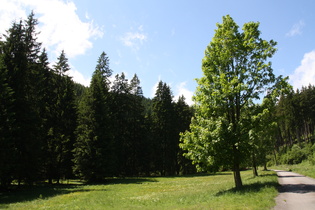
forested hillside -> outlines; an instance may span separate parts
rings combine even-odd
[[[275,134],[275,147],[274,145],[275,153],[269,157],[271,162],[277,164],[295,164],[307,159],[314,163],[315,163],[315,147],[313,146],[315,142],[315,88],[312,84],[304,87],[300,90],[292,91],[288,94],[280,98],[274,114],[278,120],[278,128]]]
[[[90,87],[85,87],[79,84],[74,83],[67,73],[70,69],[65,52],[62,51],[56,62],[50,66],[46,52],[37,40],[36,21],[32,12],[26,20],[13,23],[1,40],[0,45],[0,171],[0,182],[2,187],[6,187],[15,181],[19,184],[31,184],[36,181],[47,180],[51,183],[64,179],[76,177],[90,181],[101,181],[104,177],[127,176],[173,175],[183,173],[194,172],[190,161],[183,158],[179,143],[179,133],[188,129],[193,109],[187,105],[183,97],[175,100],[168,85],[160,81],[154,99],[148,99],[143,96],[140,80],[136,75],[129,81],[123,73],[116,75],[113,83],[109,79],[113,72],[110,68],[108,57],[104,51],[96,61],[95,68]]]

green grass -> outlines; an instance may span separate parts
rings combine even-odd
[[[251,171],[243,171],[242,175],[244,187],[241,191],[234,191],[234,184],[232,172],[226,172],[213,175],[174,177],[142,178],[136,179],[134,178],[109,180],[107,184],[90,185],[76,184],[54,186],[50,187],[44,186],[39,186],[10,193],[2,194],[0,198],[0,208],[17,209],[268,209],[272,208],[275,204],[274,198],[277,194],[277,178],[274,172],[260,172],[261,176],[253,178]]]
[[[315,166],[308,161],[303,161],[302,163],[294,165],[282,165],[274,166],[271,168],[282,170],[288,171],[292,171],[300,174],[314,178],[315,178]]]

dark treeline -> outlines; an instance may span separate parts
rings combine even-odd
[[[315,147],[313,146],[315,142],[315,87],[311,85],[304,87],[300,90],[293,91],[280,98],[275,110],[275,115],[278,120],[278,128],[276,133],[275,131],[275,149],[276,153],[270,159],[274,160],[276,164],[292,164],[299,163],[303,160],[307,159],[311,160],[315,160]]]
[[[190,161],[186,160],[182,155],[183,151],[179,147],[179,133],[188,129],[193,112],[182,97],[174,101],[170,87],[160,80],[154,99],[148,99],[143,96],[140,81],[136,74],[129,82],[123,73],[115,75],[115,80],[111,83],[109,79],[112,74],[107,55],[103,52],[98,59],[92,77],[90,87],[85,87],[79,84],[74,83],[67,73],[70,69],[66,55],[62,51],[55,64],[50,67],[46,51],[37,40],[37,33],[35,29],[37,22],[32,12],[26,20],[14,23],[0,41],[0,183],[4,188],[15,182],[19,184],[31,184],[37,181],[48,180],[50,184],[64,179],[76,177],[90,181],[99,181],[105,177],[124,176],[174,175],[196,172]]]

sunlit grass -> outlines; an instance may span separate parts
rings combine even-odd
[[[141,178],[137,179],[133,178],[117,180],[110,180],[107,184],[97,185],[68,185],[56,187],[38,187],[28,191],[10,193],[1,195],[1,200],[0,208],[17,209],[268,209],[272,208],[275,204],[274,198],[277,194],[277,178],[274,172],[260,172],[261,176],[253,178],[251,171],[243,171],[242,176],[244,185],[244,189],[240,191],[235,191],[233,177],[232,173],[226,172],[215,175],[176,177]],[[26,197],[23,199],[23,192]]]

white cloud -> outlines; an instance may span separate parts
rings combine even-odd
[[[189,105],[193,105],[194,104],[193,100],[192,102],[193,92],[187,89],[186,86],[186,82],[181,82],[176,88],[176,93],[177,93],[175,97],[175,98],[177,101],[179,97],[183,95],[185,98],[186,103]]]
[[[1,34],[5,33],[6,30],[10,28],[11,24],[15,21],[26,18],[26,12],[21,6],[21,2],[7,0],[1,1],[0,14],[0,32]]]
[[[302,30],[305,25],[304,21],[300,20],[299,22],[293,25],[291,29],[286,35],[286,36],[291,37],[298,35],[301,35],[302,34]]]
[[[26,17],[26,13],[32,9],[39,21],[38,31],[40,31],[38,39],[48,51],[53,52],[56,56],[60,54],[61,50],[64,50],[69,58],[84,54],[88,49],[92,48],[93,45],[91,41],[92,38],[101,38],[103,34],[102,28],[94,24],[93,20],[88,20],[88,22],[82,22],[76,12],[77,9],[75,5],[72,1],[52,0],[2,0],[0,11],[0,32],[2,33],[10,26],[13,21]]]
[[[307,53],[305,53],[303,58],[299,67],[295,69],[294,73],[291,75],[290,76],[290,83],[293,85],[294,89],[301,89],[302,86],[307,86],[310,84],[314,85],[315,83],[315,50],[312,51]]]
[[[86,78],[78,71],[73,69],[73,66],[68,72],[68,74],[71,78],[72,76],[73,81],[74,81],[83,85],[87,87],[90,85],[91,78]]]
[[[90,17],[88,13],[86,11],[85,15],[85,18],[89,20],[90,20]]]

